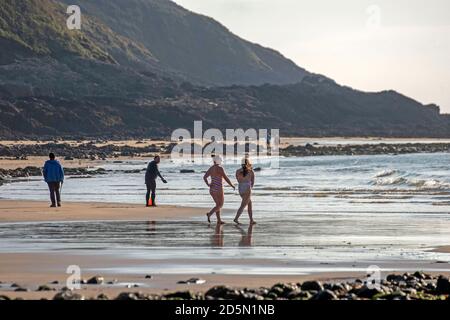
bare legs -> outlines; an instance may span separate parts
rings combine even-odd
[[[243,212],[246,207],[247,207],[249,217],[251,226],[252,225],[257,223],[253,220],[252,204],[251,195],[251,191],[249,188],[249,190],[242,194],[241,195],[242,200],[241,205],[237,212],[236,216],[234,220],[235,223],[239,224],[239,219]]]
[[[216,213],[217,219],[217,223],[220,224],[224,224],[224,223],[221,219],[221,217],[220,212],[223,206],[224,202],[224,196],[223,192],[213,192],[209,191],[216,205],[215,206],[211,211],[207,213],[207,218],[209,223],[211,223],[210,218],[214,213]]]

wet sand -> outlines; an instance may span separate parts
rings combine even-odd
[[[38,221],[42,222],[47,221],[106,221],[110,220],[119,221],[129,221],[148,220],[185,219],[196,216],[203,216],[205,209],[191,208],[185,208],[173,206],[164,206],[153,208],[148,208],[143,205],[110,203],[82,203],[64,202],[62,207],[58,208],[49,208],[49,203],[40,201],[0,200],[0,222],[31,222]]]
[[[88,279],[96,274],[105,277],[106,285],[83,285],[79,293],[88,298],[92,298],[103,292],[112,298],[123,292],[139,291],[147,293],[159,293],[187,290],[195,292],[203,292],[216,285],[227,285],[239,288],[245,287],[256,288],[263,286],[271,286],[280,282],[302,282],[306,280],[337,281],[344,281],[358,278],[365,279],[367,265],[375,264],[382,268],[384,276],[393,270],[400,272],[403,270],[411,272],[424,269],[436,274],[448,274],[448,263],[442,264],[435,261],[386,261],[366,262],[355,265],[344,263],[327,264],[304,261],[291,262],[280,260],[245,258],[238,261],[225,257],[216,256],[212,259],[206,258],[197,258],[193,268],[207,265],[216,268],[229,264],[234,266],[238,262],[236,271],[250,269],[255,266],[276,267],[288,270],[293,264],[308,271],[291,274],[245,274],[238,271],[234,274],[206,273],[192,271],[176,273],[167,271],[152,274],[149,270],[157,270],[168,264],[172,267],[183,266],[192,262],[188,259],[173,257],[166,259],[149,256],[137,258],[108,253],[101,250],[84,251],[70,250],[17,253],[0,253],[0,295],[5,294],[10,297],[21,297],[27,299],[52,298],[57,291],[37,292],[38,287],[45,284],[57,290],[65,286],[68,275],[66,271],[68,266],[75,265],[80,266],[82,279]],[[194,217],[203,217],[205,209],[163,206],[156,208],[146,208],[141,205],[106,203],[64,203],[62,208],[48,208],[48,202],[0,200],[0,223],[23,222],[92,221],[107,221],[190,220]],[[207,283],[196,285],[179,284],[178,281],[186,280],[194,277],[202,279]],[[15,292],[11,286],[14,282],[30,292]],[[153,279],[146,279],[147,274],[151,275]],[[108,285],[113,279],[118,281]],[[59,284],[50,284],[56,280]]]
[[[77,292],[88,298],[95,297],[101,292],[113,298],[122,292],[141,292],[159,294],[167,292],[190,290],[194,292],[204,292],[216,285],[227,285],[238,288],[248,287],[253,288],[273,285],[280,282],[289,283],[295,283],[313,279],[322,281],[351,279],[364,276],[364,273],[347,272],[343,273],[325,273],[318,275],[234,275],[212,274],[150,274],[152,279],[146,279],[147,272],[140,275],[131,274],[100,273],[105,279],[105,285],[84,285]],[[58,290],[65,286],[68,275],[65,271],[69,265],[74,264],[80,266],[82,279],[87,279],[98,274],[91,271],[82,272],[94,268],[100,268],[106,265],[113,264],[117,266],[125,264],[138,264],[143,261],[135,261],[118,258],[113,259],[107,256],[92,256],[74,255],[68,256],[55,253],[29,253],[27,254],[0,254],[0,295],[5,294],[12,298],[21,297],[26,299],[51,298],[55,295],[57,291],[39,292],[35,290],[42,284]],[[193,277],[207,281],[203,284],[177,284],[182,280],[187,280]],[[14,283],[30,290],[29,292],[14,292],[14,288],[9,287]],[[114,284],[107,284],[111,281],[118,281]],[[51,284],[56,280],[59,284]],[[135,283],[140,287],[134,288]]]
[[[104,255],[85,255],[53,253],[29,253],[23,254],[9,253],[0,255],[0,295],[4,294],[11,298],[38,299],[44,298],[51,299],[59,290],[65,286],[69,275],[66,271],[69,265],[78,265],[81,270],[81,278],[86,280],[96,275],[104,277],[104,285],[93,285],[83,284],[76,292],[82,295],[87,299],[96,297],[102,293],[111,298],[118,296],[121,292],[142,292],[148,294],[161,294],[179,291],[205,292],[214,286],[225,285],[237,288],[249,288],[270,287],[278,283],[297,283],[312,280],[316,280],[324,282],[341,282],[352,281],[356,279],[366,279],[366,270],[348,271],[331,271],[306,274],[285,274],[281,275],[261,274],[203,274],[137,273],[96,272],[95,270],[110,267],[134,266],[149,267],[148,261],[128,259]],[[398,274],[403,270],[412,272],[417,265],[415,262],[408,262],[399,267]],[[187,280],[193,278],[198,278],[207,282],[201,284],[180,284],[179,281]],[[257,261],[252,260],[242,261],[242,265],[253,263],[269,265],[275,263],[261,259]],[[11,284],[17,284],[22,288],[26,288],[29,292],[15,292]],[[438,270],[427,272],[433,275],[443,274],[448,276],[450,272]],[[395,269],[396,262],[383,262],[387,269]],[[46,285],[55,291],[36,291],[42,285]],[[225,259],[219,259],[215,261],[218,265],[230,263]],[[164,262],[155,260],[151,264],[159,264]],[[381,275],[385,276],[391,271],[384,271]],[[145,277],[151,274],[151,279]],[[439,268],[438,264],[433,268]],[[432,265],[428,264],[427,269]]]
[[[450,245],[448,246],[444,246],[438,247],[431,251],[434,251],[432,252],[443,253],[450,253]]]

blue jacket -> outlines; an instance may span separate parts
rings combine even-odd
[[[46,182],[60,182],[64,181],[64,171],[60,163],[56,160],[47,160],[45,163],[43,170],[43,175]]]

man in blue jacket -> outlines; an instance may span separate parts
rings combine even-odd
[[[55,206],[61,207],[60,187],[64,180],[64,171],[59,161],[55,160],[55,156],[52,152],[49,155],[50,160],[46,160],[43,170],[43,174],[45,181],[48,185],[50,193],[51,205],[50,207],[57,207]]]

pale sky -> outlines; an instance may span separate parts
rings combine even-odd
[[[391,88],[424,103],[437,103],[441,108],[441,112],[450,113],[450,0],[444,0],[293,0],[175,0],[175,2],[192,11],[212,17],[243,38],[277,50],[300,66],[312,72],[326,75],[341,84],[365,91],[379,91]]]

